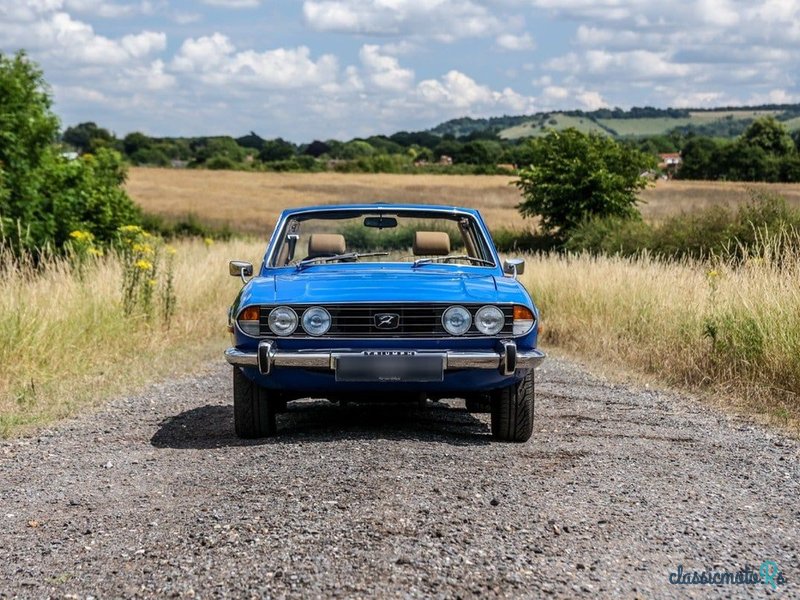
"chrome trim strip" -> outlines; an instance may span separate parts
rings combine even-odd
[[[227,361],[233,365],[243,367],[257,367],[262,374],[269,374],[273,367],[298,368],[311,368],[335,370],[337,357],[349,354],[362,354],[362,351],[284,351],[274,348],[273,342],[265,340],[259,344],[259,352],[244,352],[234,348],[228,348],[224,354]],[[465,369],[500,369],[502,374],[510,376],[518,369],[535,369],[546,358],[546,354],[538,349],[519,351],[513,342],[505,341],[501,351],[448,351],[444,352],[430,351],[417,351],[444,356],[444,370]],[[517,353],[515,362],[511,357],[513,352]],[[263,359],[259,365],[259,356]]]
[[[258,355],[254,352],[244,352],[237,349],[237,348],[232,347],[225,350],[224,355],[227,361],[228,362],[233,365],[243,367],[258,367]]]

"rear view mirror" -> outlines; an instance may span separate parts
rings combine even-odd
[[[253,277],[253,266],[250,262],[232,260],[229,264],[229,271],[231,276],[239,276],[245,284],[247,280],[246,278]]]
[[[523,259],[508,259],[504,261],[503,268],[504,273],[511,275],[515,278],[519,275],[524,274],[525,262]]]
[[[397,227],[398,223],[396,218],[392,217],[386,217],[380,216],[378,217],[366,217],[363,223],[365,227],[378,228],[380,229]]]

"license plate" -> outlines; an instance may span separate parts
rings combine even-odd
[[[338,356],[336,360],[335,381],[396,383],[403,382],[439,382],[443,381],[444,357],[440,354],[418,354],[410,352],[366,352],[362,354]]]

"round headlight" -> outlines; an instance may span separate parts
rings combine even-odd
[[[488,305],[481,308],[476,312],[475,319],[476,328],[482,333],[486,335],[495,335],[501,331],[505,323],[505,316],[501,309],[495,306]]]
[[[292,308],[285,306],[280,306],[273,309],[270,313],[268,319],[269,326],[272,332],[279,336],[287,336],[292,334],[295,330],[298,324],[298,318],[295,312]]]
[[[326,333],[329,329],[331,325],[331,317],[329,313],[325,308],[319,307],[310,307],[303,312],[302,321],[302,327],[309,335],[316,336],[320,336]]]
[[[452,335],[461,335],[468,331],[472,322],[472,318],[470,312],[462,306],[450,306],[444,313],[442,317],[442,323],[445,330]]]

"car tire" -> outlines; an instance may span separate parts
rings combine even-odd
[[[534,410],[534,372],[530,371],[524,378],[509,386],[497,390],[493,395],[491,410],[491,431],[494,438],[501,441],[516,442],[525,442],[529,440],[533,432]]]
[[[471,413],[490,413],[492,404],[490,395],[486,394],[478,394],[465,397],[465,406],[467,411]]]
[[[274,436],[276,432],[276,415],[278,406],[269,397],[269,392],[246,377],[238,367],[233,367],[234,424],[235,432],[238,437],[249,439]]]

